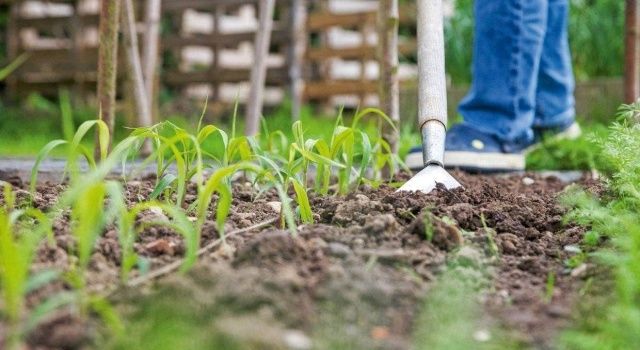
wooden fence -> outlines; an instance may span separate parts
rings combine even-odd
[[[225,103],[242,102],[246,97],[253,53],[253,45],[259,8],[257,0],[162,0],[165,29],[161,42],[162,72],[159,80],[163,86],[190,96],[209,96],[210,100]],[[25,52],[30,55],[29,60],[7,80],[8,92],[13,98],[37,92],[47,95],[55,95],[60,87],[66,87],[81,95],[94,93],[96,80],[98,33],[98,0],[0,0],[0,3],[9,4],[11,13],[7,26],[7,56],[12,59]],[[357,0],[308,0],[309,15],[304,35],[307,43],[304,64],[300,69],[304,83],[304,100],[329,105],[360,105],[377,103],[377,48],[376,21],[377,1]],[[265,103],[274,105],[283,100],[291,80],[289,49],[296,33],[292,33],[291,18],[288,12],[291,0],[278,0],[267,73]],[[401,24],[410,28],[415,27],[414,11],[410,5],[401,8]],[[400,42],[400,54],[411,56],[415,51],[415,39],[405,38]],[[414,74],[411,64],[400,67],[401,76],[408,77]],[[138,12],[144,7],[142,1],[136,1]],[[139,32],[145,27],[140,24]]]
[[[163,0],[163,11],[174,27],[162,40],[164,57],[171,57],[172,66],[165,65],[165,73],[162,78],[164,84],[169,87],[181,89],[191,95],[209,96],[211,101],[230,103],[246,100],[254,52],[253,44],[256,33],[259,9],[258,0]],[[271,38],[271,47],[267,62],[268,66],[266,82],[266,104],[278,104],[284,96],[283,89],[289,82],[287,66],[287,51],[290,40],[289,22],[287,14],[290,0],[279,0],[277,4],[276,17]]]
[[[342,1],[320,0],[309,17],[307,28],[312,38],[318,38],[309,46],[306,57],[312,74],[307,77],[305,95],[307,100],[332,106],[343,105],[354,107],[365,105],[377,105],[379,69],[377,1]],[[414,32],[415,24],[415,4],[406,4],[400,7],[400,24],[404,31]],[[415,37],[401,37],[399,44],[399,55],[407,57],[414,56],[416,51]],[[415,65],[404,63],[399,68],[400,79],[415,78]]]

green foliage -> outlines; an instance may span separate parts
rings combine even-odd
[[[68,303],[57,295],[37,306],[35,311],[30,315],[26,315],[25,305],[27,294],[37,290],[58,277],[58,272],[44,271],[38,274],[30,274],[31,264],[38,247],[45,237],[51,234],[51,224],[48,218],[40,211],[32,208],[24,209],[17,209],[13,208],[14,200],[14,195],[10,185],[0,181],[3,191],[4,204],[0,209],[0,293],[2,300],[0,313],[8,322],[9,327],[7,346],[11,349],[17,349],[26,332],[36,326],[42,318],[59,307]]]
[[[601,167],[602,162],[600,149],[594,146],[594,140],[601,139],[607,136],[611,131],[602,125],[583,125],[583,135],[574,140],[566,140],[550,138],[544,139],[540,146],[527,155],[527,170],[546,170],[550,169],[559,170],[584,170],[589,171]]]
[[[600,198],[596,198],[580,189],[574,188],[565,195],[563,202],[571,209],[566,219],[591,228],[586,236],[589,240],[586,245],[587,249],[593,246],[595,237],[608,237],[611,249],[603,249],[592,254],[599,262],[609,265],[615,276],[615,293],[609,296],[606,305],[602,305],[604,315],[587,328],[574,329],[566,334],[565,339],[568,348],[581,349],[601,349],[605,348],[618,349],[636,347],[640,340],[640,267],[637,262],[640,261],[640,125],[624,120],[611,127],[611,133],[605,138],[596,140],[595,146],[601,150],[602,162],[597,165],[604,177],[608,192]],[[638,108],[627,105],[623,110],[638,113]]]

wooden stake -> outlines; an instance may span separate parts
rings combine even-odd
[[[289,46],[289,56],[288,60],[289,64],[290,94],[292,106],[292,119],[299,121],[303,102],[304,85],[303,72],[304,57],[308,39],[306,30],[307,14],[307,0],[292,0],[290,15],[290,27],[291,43]]]
[[[398,73],[399,66],[398,49],[398,39],[399,17],[398,0],[380,0],[379,4],[378,19],[378,39],[379,37],[378,50],[380,75],[379,84],[379,94],[380,106],[384,113],[394,122],[396,129],[393,128],[386,123],[383,123],[381,133],[383,138],[389,145],[393,153],[397,155],[398,149],[399,134],[398,129],[400,121],[399,100],[400,91]],[[389,169],[384,169],[383,176],[388,177],[392,176]]]
[[[113,135],[115,112],[116,86],[118,49],[118,37],[120,10],[121,5],[120,0],[100,0],[100,12],[99,35],[100,45],[99,49],[98,66],[97,93],[100,113],[100,117],[108,126],[110,131],[110,135]],[[96,143],[96,151],[99,146]]]
[[[153,120],[154,109],[156,73],[158,68],[158,63],[160,32],[161,8],[161,0],[147,0],[145,11],[145,26],[146,28],[144,36],[142,65],[146,91],[148,99],[150,112]]]
[[[640,97],[640,26],[638,3],[639,4],[637,0],[626,0],[626,10],[625,53],[625,103],[635,103]]]
[[[6,41],[7,43],[7,57],[9,62],[12,62],[19,57],[20,43],[20,39],[18,31],[18,26],[17,22],[20,15],[19,7],[20,5],[16,3],[9,3],[9,7],[7,23]],[[17,97],[17,90],[18,80],[16,76],[12,74],[6,78],[7,90],[8,99],[14,102]]]
[[[275,0],[260,0],[259,5],[259,24],[256,33],[255,43],[254,60],[251,72],[251,83],[247,106],[245,135],[250,136],[254,136],[258,133],[261,114],[262,114],[263,102],[267,68],[267,57],[269,53],[269,49],[273,24],[273,17],[275,6]]]
[[[142,69],[138,43],[138,37],[136,29],[136,23],[134,9],[132,0],[124,0],[122,17],[124,45],[127,58],[131,81],[133,86],[134,102],[136,108],[138,124],[137,126],[144,127],[152,126],[152,119],[149,98],[145,85]],[[142,152],[144,154],[150,154],[151,149],[149,143],[145,142]]]

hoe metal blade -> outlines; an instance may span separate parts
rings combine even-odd
[[[461,187],[463,186],[443,168],[439,165],[431,164],[426,167],[403,185],[398,191],[418,191],[428,193],[435,189],[438,184],[442,184],[445,188],[450,190]]]

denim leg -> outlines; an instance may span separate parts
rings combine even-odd
[[[541,58],[536,99],[536,112],[534,122],[534,127],[550,127],[565,125],[575,118],[575,106],[574,91],[575,85],[568,35],[569,0],[549,0],[547,33],[544,39],[543,50]]]
[[[481,131],[492,134],[504,141],[513,141],[531,137],[535,111],[536,92],[540,59],[547,25],[548,0],[476,0],[474,5],[475,19],[475,35],[473,55],[472,84],[469,92],[459,106],[459,110],[466,124]]]

